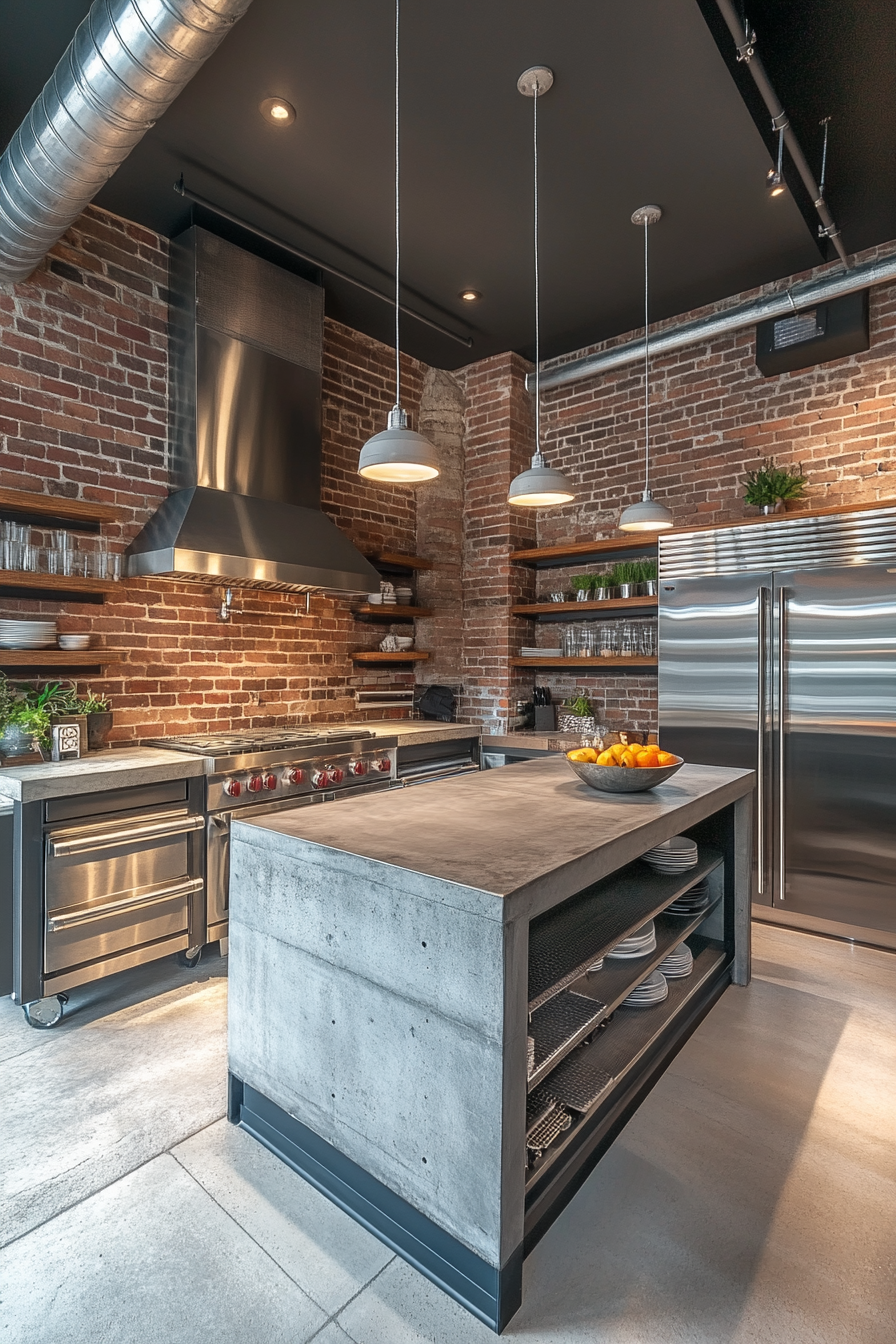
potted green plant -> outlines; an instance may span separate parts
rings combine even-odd
[[[593,586],[594,576],[590,575],[579,575],[571,578],[570,585],[577,601],[585,601],[590,600],[591,593]]]
[[[49,755],[51,741],[50,720],[46,709],[34,703],[27,692],[22,692],[10,687],[4,676],[0,701],[0,715],[3,725],[0,741],[0,752],[4,757],[13,758],[38,752],[46,759]]]
[[[593,576],[593,584],[592,595],[595,600],[604,600],[608,598],[610,594],[610,577],[607,573]]]
[[[637,562],[620,562],[613,567],[612,578],[621,598],[627,598],[635,595],[635,590],[639,580],[639,566]]]
[[[804,493],[808,478],[803,474],[801,464],[796,467],[778,468],[772,458],[760,460],[760,465],[746,475],[744,497],[746,503],[760,508],[764,514],[783,511],[787,502],[800,499]]]
[[[81,711],[86,715],[88,748],[91,752],[102,749],[114,721],[109,699],[104,696],[97,696],[88,687],[86,696],[80,702]]]
[[[637,590],[640,596],[651,596],[656,594],[657,590],[658,568],[657,561],[652,559],[644,559],[636,563],[638,571]]]
[[[561,707],[558,716],[558,729],[562,732],[570,732],[588,734],[593,734],[595,730],[595,722],[590,701],[585,693],[581,690],[577,690],[575,695],[566,701]]]

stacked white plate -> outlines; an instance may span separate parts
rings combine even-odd
[[[623,1007],[648,1007],[663,1002],[668,996],[668,986],[665,976],[658,970],[653,972],[630,992],[623,1002]]]
[[[660,965],[659,969],[665,978],[683,978],[689,976],[693,968],[693,955],[687,944],[683,942],[670,953]]]
[[[656,949],[656,936],[654,922],[651,920],[633,933],[619,942],[613,949],[606,954],[609,959],[633,959],[647,955]]]
[[[698,861],[698,849],[696,843],[684,836],[676,836],[655,846],[641,857],[658,872],[673,874],[685,871],[697,865]]]
[[[602,970],[604,963],[604,958],[600,958],[589,966],[586,974],[590,975],[595,974]]]
[[[691,887],[666,908],[666,913],[681,915],[694,915],[707,908],[710,901],[708,882],[705,879]]]
[[[44,620],[25,620],[3,619],[0,622],[0,647],[8,649],[44,649],[56,647],[56,622]]]

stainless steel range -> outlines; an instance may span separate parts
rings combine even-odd
[[[227,937],[230,827],[232,816],[248,817],[280,809],[332,801],[397,784],[397,738],[377,737],[367,730],[333,728],[248,730],[215,734],[200,734],[158,739],[147,744],[206,757],[208,765],[205,780],[207,913],[206,942],[212,942]]]

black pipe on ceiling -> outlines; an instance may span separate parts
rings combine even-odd
[[[848,267],[849,262],[840,234],[779,98],[774,90],[761,59],[756,53],[756,33],[751,29],[747,31],[731,0],[716,0],[717,6],[734,40],[737,52],[737,59],[746,65],[771,116],[773,129],[777,132],[783,131],[784,139],[793,162],[812,200],[821,221],[819,236],[832,242],[844,266]]]

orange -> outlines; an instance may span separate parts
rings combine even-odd
[[[625,767],[631,768],[636,767],[637,763],[635,756],[631,750],[626,749],[623,753],[619,764]]]
[[[568,759],[578,762],[593,763],[597,762],[598,758],[597,754],[593,748],[578,748],[567,753]]]
[[[615,766],[616,762],[610,750],[605,750],[598,755],[597,760],[597,764],[604,766]]]
[[[673,753],[663,751],[659,751],[658,756],[658,764],[662,766],[672,765],[676,763],[678,759]]]

